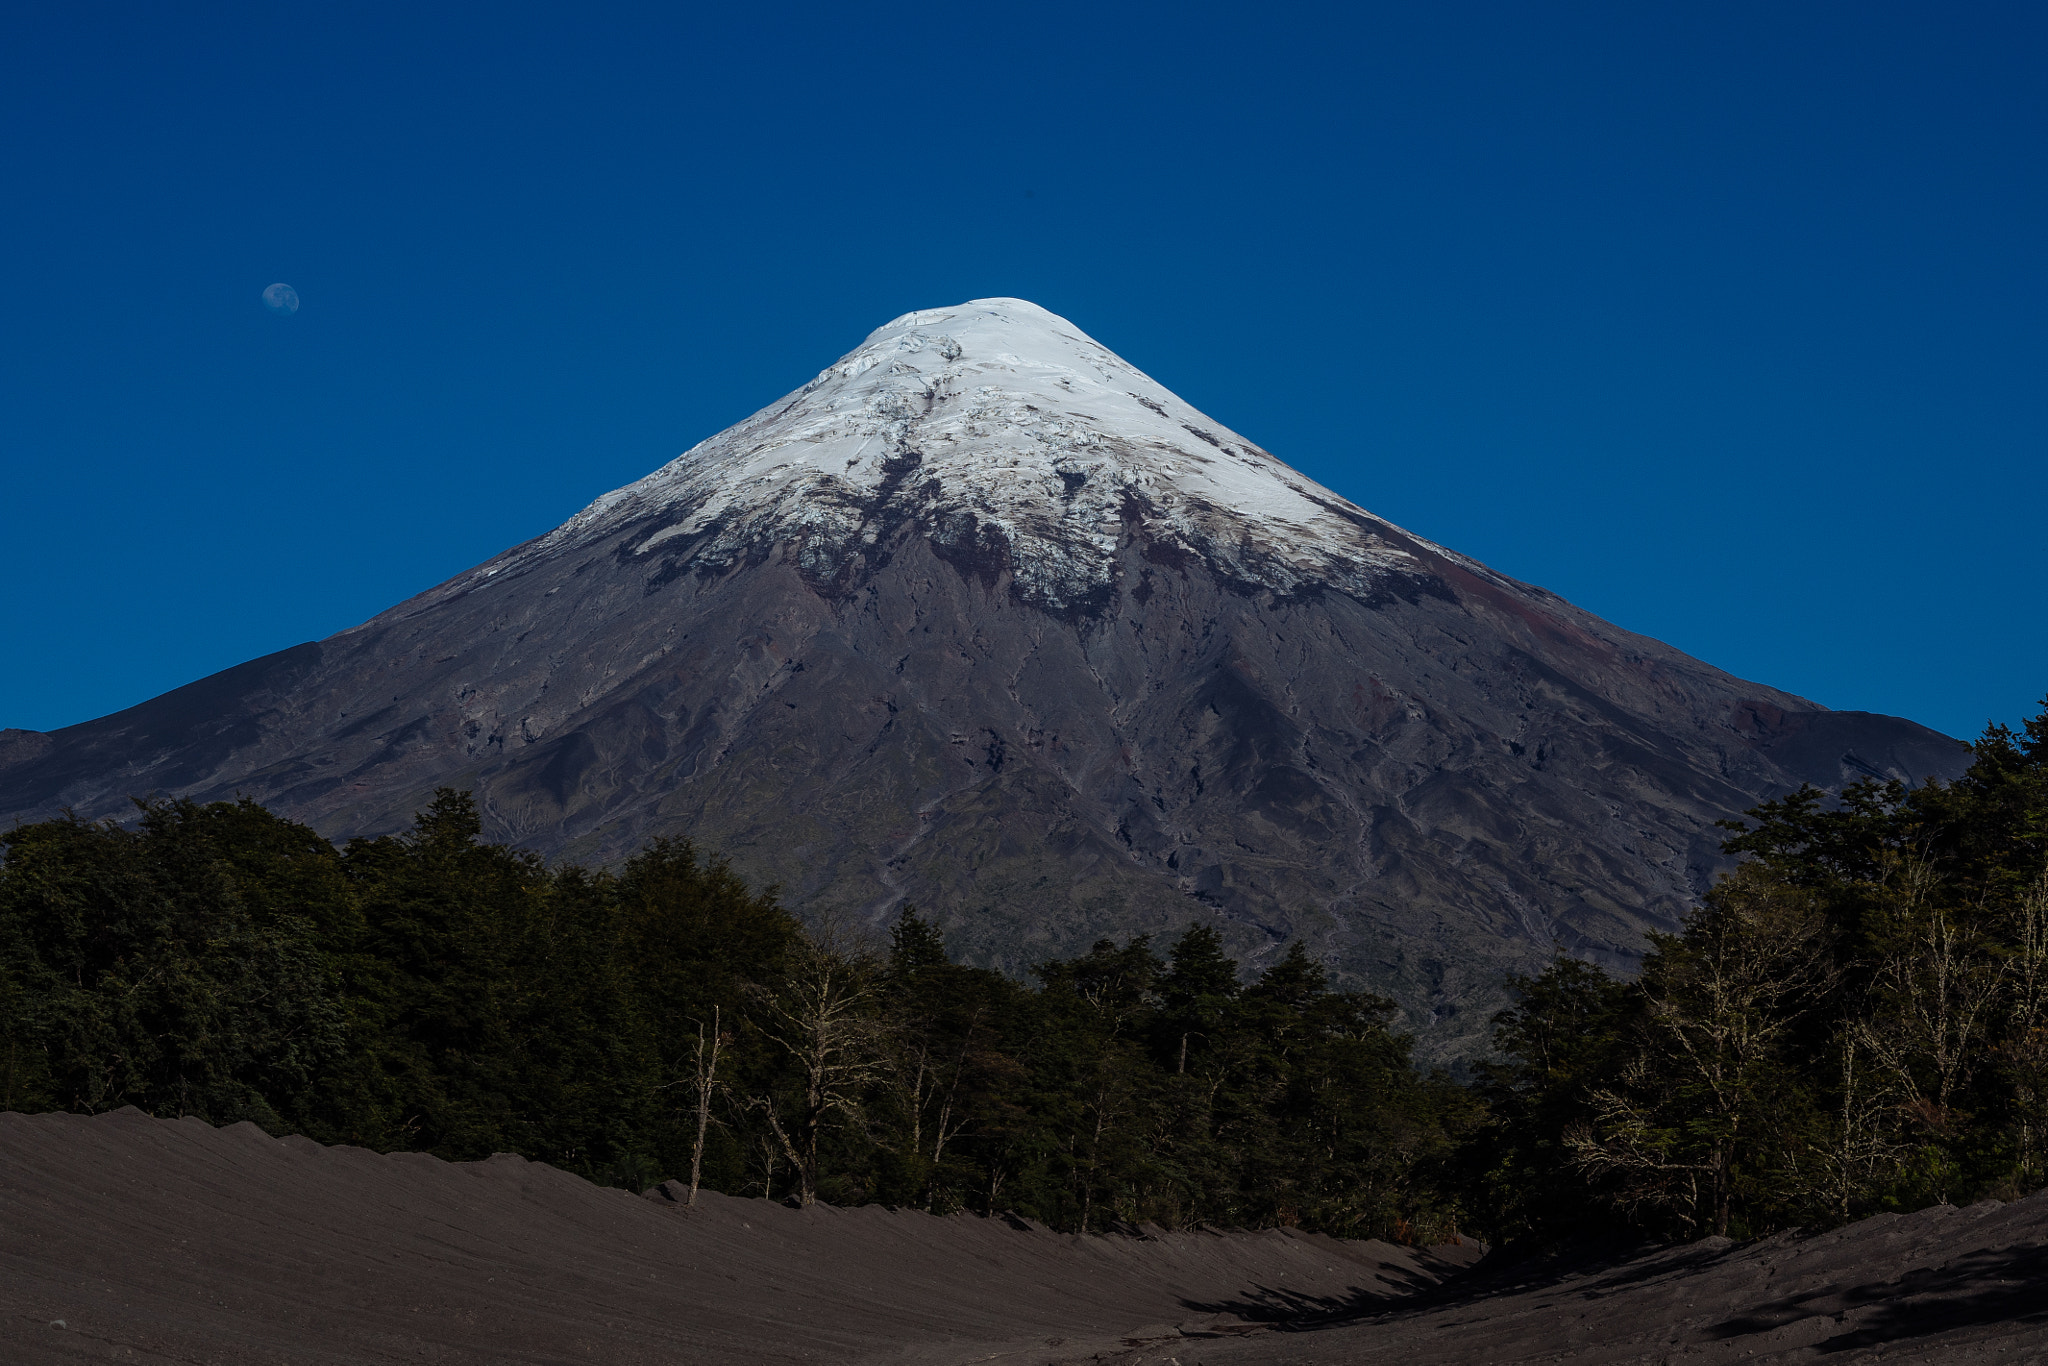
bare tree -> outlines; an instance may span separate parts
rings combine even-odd
[[[1093,1112],[1093,1126],[1087,1142],[1085,1162],[1075,1160],[1075,1173],[1081,1185],[1082,1204],[1079,1232],[1088,1233],[1097,1191],[1106,1138],[1127,1115],[1136,1099],[1127,1070],[1127,1059],[1118,1051],[1106,1051],[1096,1064],[1089,1097],[1083,1112]],[[1071,1136],[1068,1144],[1071,1155],[1074,1144]]]
[[[1805,1187],[1841,1221],[1851,1218],[1856,1200],[1876,1187],[1886,1175],[1896,1170],[1905,1146],[1898,1138],[1896,1085],[1882,1068],[1873,1076],[1857,1026],[1844,1029],[1836,1043],[1842,1061],[1838,1106],[1828,1118],[1819,1140],[1805,1145],[1813,1170]]]
[[[1635,1057],[1619,1086],[1594,1092],[1595,1120],[1567,1138],[1581,1167],[1610,1181],[1617,1204],[1658,1205],[1685,1224],[1727,1234],[1737,1161],[1752,1147],[1752,1132],[1767,1102],[1769,1075],[1783,1039],[1831,980],[1825,921],[1807,894],[1777,881],[1756,865],[1744,865],[1718,885],[1680,937],[1660,937],[1643,979],[1645,1013]]]
[[[1675,1217],[1688,1230],[1697,1226],[1702,1182],[1711,1178],[1714,1156],[1686,1150],[1677,1131],[1659,1112],[1664,1097],[1656,1086],[1655,1061],[1647,1049],[1632,1056],[1622,1069],[1616,1086],[1596,1089],[1589,1097],[1594,1118],[1569,1128],[1562,1137],[1582,1170],[1601,1181],[1607,1202],[1631,1219],[1639,1219],[1646,1209]]]
[[[913,1158],[928,1162],[935,1173],[949,1144],[968,1128],[970,1117],[961,1095],[982,1031],[985,1008],[978,1007],[950,1030],[947,1022],[934,1013],[907,1012],[893,1019],[888,1030],[888,1067],[890,1087],[903,1114],[907,1151]],[[929,1179],[921,1195],[929,1208],[936,1200],[934,1183]]]
[[[1951,1104],[1977,1061],[1978,1046],[2007,966],[1990,955],[1981,932],[1960,922],[1938,897],[1938,877],[1924,859],[1904,860],[1892,881],[1894,945],[1878,966],[1871,995],[1877,1008],[1856,1026],[1860,1043],[1889,1075],[1906,1112],[1922,1126],[1938,1133],[1949,1129]]]
[[[946,1144],[966,1129],[968,1121],[964,1113],[956,1118],[955,1109],[961,1082],[967,1070],[967,1061],[982,1014],[978,1008],[961,1035],[957,1056],[953,1059],[944,1097],[934,1121],[934,1134],[931,1160],[935,1168],[940,1163]]]
[[[2048,1014],[2048,867],[2044,867],[2032,886],[2019,898],[2014,919],[2014,952],[2009,966],[2013,978],[2010,998],[2013,1023],[2023,1031],[2030,1031],[2040,1026]]]
[[[808,1206],[817,1200],[819,1142],[831,1117],[859,1115],[863,1091],[882,1068],[881,1027],[872,1006],[874,965],[868,954],[808,935],[793,948],[782,981],[773,988],[756,988],[753,995],[763,1033],[795,1061],[803,1082],[798,1111],[785,1117],[772,1096],[756,1096],[750,1104],[763,1110],[773,1134],[797,1174],[801,1204]]]
[[[722,1031],[722,1008],[714,1004],[714,1017],[707,1042],[705,1024],[698,1019],[695,1052],[695,1131],[691,1162],[688,1205],[695,1204],[701,1181],[702,1165],[708,1129],[711,1119],[711,1102],[720,1085],[717,1074],[722,1048],[730,1040]]]
[[[2018,1103],[2019,1189],[2029,1189],[2040,1184],[2044,1174],[2043,1147],[2048,1137],[2048,868],[2044,868],[2031,886],[2017,899],[2012,920],[2011,953],[2005,964],[2007,1017],[2000,1057],[2012,1079]]]

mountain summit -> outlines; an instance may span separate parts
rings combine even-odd
[[[1416,556],[1388,538],[1416,539],[1383,524],[1206,417],[1061,318],[1024,300],[989,299],[899,317],[790,397],[699,445],[638,483],[605,495],[559,529],[477,571],[487,577],[604,541],[628,526],[639,531],[626,554],[667,574],[722,571],[778,547],[819,592],[841,593],[888,563],[901,530],[914,529],[947,561],[989,579],[1002,576],[1017,600],[1067,616],[1101,611],[1115,595],[1119,549],[1129,528],[1162,553],[1194,554],[1234,583],[1287,593],[1333,587],[1369,598],[1396,580],[1428,578]],[[1484,575],[1485,569],[1431,545],[1430,551]],[[461,591],[477,581],[470,575],[443,591]]]
[[[115,715],[48,734],[0,731],[0,820],[125,814],[130,794],[249,795],[336,838],[399,829],[439,784],[473,789],[492,833],[552,855],[614,861],[656,834],[691,834],[805,913],[882,923],[912,900],[973,960],[1014,970],[1105,936],[1211,922],[1253,962],[1300,935],[1345,978],[1398,998],[1432,1057],[1478,1048],[1502,972],[1534,968],[1559,948],[1627,968],[1648,929],[1672,927],[1723,864],[1714,822],[1801,784],[1959,774],[1968,749],[1908,720],[1837,711],[1733,677],[1374,517],[1201,414],[1063,319],[1018,299],[989,299],[901,316],[799,390],[538,537],[347,632],[233,669]]]

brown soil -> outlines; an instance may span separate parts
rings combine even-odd
[[[1285,1232],[1070,1237],[1011,1220],[821,1207],[805,1211],[705,1194],[697,1208],[597,1187],[544,1165],[506,1156],[468,1165],[269,1137],[248,1124],[221,1129],[122,1111],[100,1117],[0,1115],[0,1361],[245,1363],[724,1362],[1119,1363],[1123,1366],[1350,1363],[1665,1362],[2048,1361],[2048,1197],[1881,1217],[1829,1233],[1735,1246],[1717,1240],[1630,1257],[1468,1272],[1476,1246],[1416,1250]]]

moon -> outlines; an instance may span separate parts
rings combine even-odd
[[[300,306],[299,294],[288,284],[280,282],[269,285],[262,292],[263,303],[273,312],[282,315],[296,314]]]

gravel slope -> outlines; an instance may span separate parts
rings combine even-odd
[[[1645,1363],[1784,1363],[1933,1362],[1960,1365],[2048,1361],[2048,1193],[2004,1204],[1992,1200],[1966,1209],[1940,1205],[1908,1216],[1882,1215],[1818,1236],[1787,1234],[1738,1247],[1721,1238],[1592,1266],[1488,1274],[1484,1269],[1431,1296],[1435,1303],[1317,1323],[1298,1323],[1241,1340],[1158,1338],[1129,1345],[1123,1353],[1080,1358],[1129,1365],[1175,1360],[1182,1366],[1345,1366],[1552,1362],[1599,1366]]]
[[[155,1120],[129,1109],[100,1117],[0,1114],[0,1361],[184,1363],[702,1363],[889,1362],[920,1366],[987,1361],[1044,1366],[1334,1366],[1338,1363],[1450,1366],[1454,1363],[2048,1362],[2048,1196],[1875,1218],[1818,1236],[1785,1235],[1740,1247],[1721,1241],[1568,1264],[1471,1269],[1477,1246],[1417,1250],[1286,1233],[1071,1237],[1009,1221],[869,1209],[801,1211],[707,1194],[698,1208],[596,1187],[544,1165],[506,1156],[468,1165],[269,1137],[253,1127]]]
[[[1125,1341],[1213,1324],[1219,1312],[1281,1313],[1383,1304],[1432,1285],[1478,1253],[1470,1247],[1428,1252],[1281,1233],[1071,1237],[998,1220],[867,1209],[803,1211],[706,1194],[697,1209],[597,1187],[545,1165],[506,1156],[468,1165],[269,1137],[253,1126],[155,1120],[131,1109],[97,1117],[0,1114],[0,1362],[443,1363],[603,1361],[609,1363],[951,1362],[1121,1350]]]

